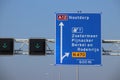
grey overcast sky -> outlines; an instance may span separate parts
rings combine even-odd
[[[120,19],[120,1],[118,0],[0,0],[0,37],[4,37],[23,38],[38,37],[51,38],[55,39],[55,13],[58,12],[74,12],[81,11],[84,13],[102,13],[102,22],[101,26],[102,30],[102,39],[120,39]],[[35,56],[21,55],[17,55],[15,56],[0,56],[0,80],[58,80],[59,74],[61,71],[61,80],[75,80],[76,75],[75,70],[76,72],[76,66],[54,66],[49,64],[55,64],[55,55],[42,56]],[[120,80],[120,57],[118,56],[102,56],[102,65],[101,67],[91,66],[79,66],[79,74],[80,80]],[[54,45],[51,47],[54,48]]]

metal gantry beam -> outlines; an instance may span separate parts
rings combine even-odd
[[[102,43],[120,43],[120,40],[102,40]]]
[[[102,44],[105,44],[103,45],[105,46],[102,45],[102,54],[105,55],[119,56],[120,56],[120,40],[102,40]],[[22,49],[25,47],[23,46],[29,46],[27,47],[31,46],[29,44],[29,39],[14,39],[14,43],[19,43],[20,45],[18,49],[14,48],[14,54],[17,55],[29,55],[29,49],[24,49],[26,50]],[[53,50],[49,47],[49,43],[55,44],[53,43],[55,43],[55,39],[45,39],[47,44],[46,45],[47,50],[46,48],[46,54],[49,55],[54,55],[54,50]],[[105,48],[106,46],[105,45],[109,45],[109,47]]]
[[[103,55],[107,55],[116,56],[120,56],[120,40],[102,40],[102,43],[106,45],[109,45],[108,48],[105,48],[105,46],[102,46],[102,51]]]
[[[20,44],[19,48],[14,50],[14,54],[17,55],[29,55],[29,49],[23,50],[24,46],[29,46],[29,39],[14,39],[15,44],[16,43],[20,43]],[[54,54],[54,50],[53,50],[49,47],[48,43],[55,43],[55,40],[53,39],[46,39],[47,44],[46,45],[47,50],[46,48],[46,54],[49,55],[53,55]]]

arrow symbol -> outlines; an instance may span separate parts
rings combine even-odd
[[[69,57],[70,52],[69,54],[69,52],[65,52],[65,54],[66,55],[62,56],[62,62],[65,57]]]
[[[40,45],[38,43],[34,46],[37,48],[40,48]]]
[[[63,22],[60,22],[59,26],[62,27],[64,26]]]
[[[61,22],[59,23],[60,29],[60,63],[62,63],[64,58],[69,56],[69,53],[67,51],[63,57],[62,53],[62,42],[63,44],[62,40],[63,42],[62,34],[63,36],[63,31],[62,30],[64,25],[63,22]]]
[[[7,48],[7,44],[5,42],[2,47],[5,48]]]

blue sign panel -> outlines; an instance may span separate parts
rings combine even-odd
[[[95,13],[57,13],[56,16],[56,64],[66,64],[83,65],[100,65],[101,63],[101,14]]]

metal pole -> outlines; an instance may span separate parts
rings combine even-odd
[[[80,65],[76,66],[76,80],[79,80],[79,66]]]
[[[59,72],[59,80],[61,80],[61,72]]]

